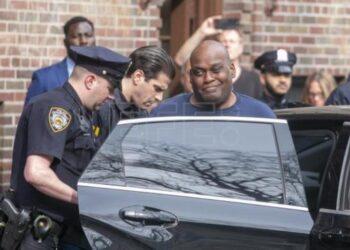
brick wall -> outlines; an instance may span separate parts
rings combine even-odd
[[[105,0],[101,1],[87,0],[0,0],[0,100],[5,101],[0,107],[0,189],[8,186],[11,164],[13,141],[17,123],[21,112],[26,91],[33,70],[61,60],[65,55],[65,50],[63,46],[63,39],[62,26],[66,20],[75,15],[82,15],[87,17],[95,23],[96,30],[97,44],[109,47],[127,56],[136,47],[151,44],[158,44],[159,30],[161,24],[159,6],[159,1],[154,1],[144,12],[140,8],[137,0]]]
[[[350,6],[348,2],[343,0],[260,0],[253,1],[251,0],[241,0],[237,1],[229,0],[224,0],[223,11],[225,15],[239,17],[244,28],[245,53],[242,59],[244,64],[251,65],[255,57],[265,51],[280,48],[284,48],[296,53],[298,57],[298,62],[296,66],[296,75],[306,76],[316,69],[327,69],[336,76],[344,76],[349,72],[350,54]],[[269,10],[273,9],[271,17],[269,15]]]

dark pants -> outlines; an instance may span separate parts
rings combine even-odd
[[[22,250],[56,250],[54,249],[63,250],[80,250],[84,249],[70,244],[68,243],[63,243],[59,242],[58,247],[52,236],[48,236],[45,240],[40,243],[35,240],[31,232],[28,232],[24,238],[21,244],[19,249]]]
[[[58,249],[58,247],[55,242],[52,236],[48,236],[45,240],[40,243],[35,240],[31,232],[29,230],[25,236],[21,244],[19,249],[22,250],[45,250]]]

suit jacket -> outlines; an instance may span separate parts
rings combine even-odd
[[[25,105],[35,96],[44,93],[61,86],[67,81],[68,77],[67,62],[66,58],[60,62],[44,68],[42,68],[33,72],[32,77],[31,83],[28,89],[25,101]]]
[[[326,101],[325,105],[349,105],[350,103],[350,82],[349,77],[347,82],[339,85],[330,95]]]

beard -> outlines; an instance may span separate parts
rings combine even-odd
[[[282,98],[287,94],[285,93],[276,93],[272,87],[271,87],[269,83],[265,83],[267,84],[265,85],[267,90],[270,95],[278,98]]]

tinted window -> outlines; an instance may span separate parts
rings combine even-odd
[[[319,205],[319,193],[322,182],[325,177],[324,174],[335,147],[336,138],[333,132],[329,130],[303,130],[299,131],[293,131],[292,134],[294,143],[297,153],[302,175],[306,195],[310,212],[314,215]]]
[[[199,121],[136,124],[129,130],[122,143],[122,151],[125,167],[125,175],[128,186],[139,187],[145,187],[153,189],[226,197],[246,199],[279,203],[283,203],[281,174],[279,158],[277,153],[272,125],[259,123],[213,121],[209,122]]]

